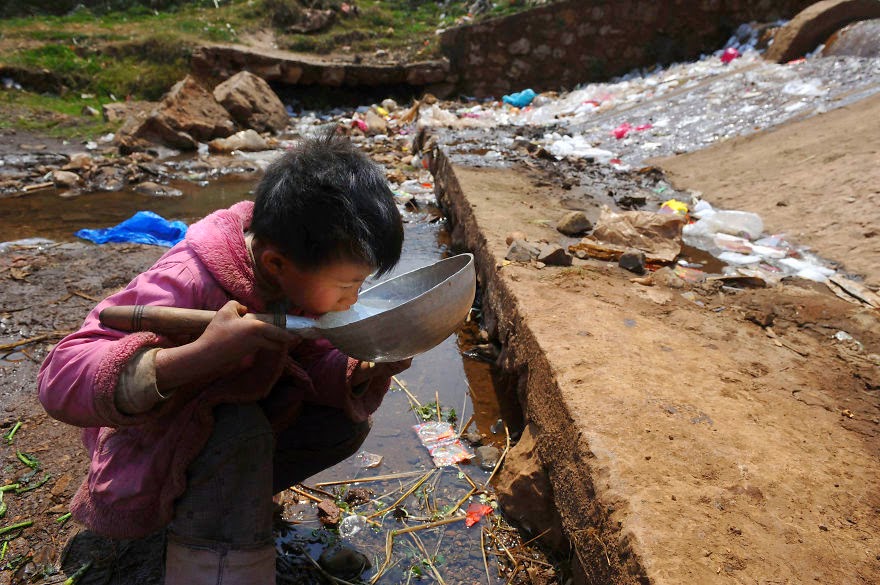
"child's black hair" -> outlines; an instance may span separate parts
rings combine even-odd
[[[314,270],[330,261],[342,260],[364,262],[382,274],[394,267],[400,258],[403,239],[402,220],[381,168],[370,160],[346,138],[333,132],[326,132],[314,138],[307,138],[270,165],[256,189],[255,205],[251,229],[255,236],[273,244],[302,270]]]

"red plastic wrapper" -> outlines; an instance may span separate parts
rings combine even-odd
[[[480,503],[475,502],[470,504],[466,512],[466,518],[465,522],[467,527],[471,527],[482,519],[485,515],[493,513],[493,507]]]
[[[722,63],[727,64],[731,62],[737,58],[741,56],[738,50],[734,47],[730,47],[725,49],[720,58]]]

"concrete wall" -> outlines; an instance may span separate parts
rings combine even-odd
[[[445,31],[441,38],[442,50],[451,62],[451,71],[457,75],[457,91],[467,95],[499,97],[504,94],[530,87],[536,90],[569,89],[580,83],[605,80],[639,67],[692,59],[720,47],[740,24],[751,21],[770,22],[782,18],[788,19],[813,2],[806,0],[563,0],[531,11]]]

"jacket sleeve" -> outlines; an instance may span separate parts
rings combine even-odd
[[[350,380],[354,370],[360,362],[345,355],[325,340],[304,340],[292,350],[291,355],[303,368],[312,380],[313,390],[304,399],[311,403],[340,408],[355,422],[365,421],[379,407],[390,386],[390,378],[372,378],[366,390],[356,396],[352,391]]]
[[[196,280],[184,262],[161,262],[135,278],[127,287],[102,301],[87,316],[81,328],[58,343],[43,362],[38,377],[39,398],[47,413],[58,420],[80,427],[114,427],[144,423],[159,415],[158,409],[140,415],[128,415],[119,411],[115,405],[114,394],[118,379],[129,361],[145,348],[169,344],[166,340],[151,332],[128,333],[103,326],[98,317],[101,310],[113,306],[141,304],[192,308],[199,305],[199,292]]]

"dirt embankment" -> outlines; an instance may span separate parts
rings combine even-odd
[[[811,247],[823,257],[841,263],[845,270],[864,276],[869,284],[880,285],[880,95],[773,131],[739,138],[690,154],[653,161],[665,170],[676,188],[699,190],[706,199],[718,207],[751,211],[761,215],[769,232],[783,232],[793,241]]]
[[[770,289],[748,290],[690,286],[676,278],[655,278],[652,287],[629,280],[633,276],[611,263],[577,260],[571,269],[504,263],[506,234],[518,229],[532,241],[561,239],[548,220],[562,216],[567,192],[537,169],[515,171],[453,166],[441,155],[437,160],[437,181],[455,227],[454,239],[477,254],[490,334],[504,344],[501,365],[521,379],[517,389],[528,422],[538,428],[537,449],[548,471],[561,517],[589,583],[753,583],[776,582],[877,583],[880,577],[876,556],[880,550],[880,399],[880,313],[839,300],[822,285],[796,279]],[[792,226],[808,225],[808,214],[796,215],[801,188],[788,186],[789,179],[767,174],[762,190],[789,201],[785,216]],[[800,144],[785,131],[746,139],[742,157],[757,144],[756,161]],[[741,183],[746,172],[725,169],[718,154],[714,166],[695,163],[698,153],[681,165],[702,171],[706,181]],[[816,193],[836,183],[825,176],[849,177],[866,165],[850,165],[850,154],[829,158]],[[851,203],[853,224],[870,223],[872,198],[861,196]],[[797,131],[804,136],[833,136],[826,116],[802,124]],[[802,156],[826,156],[820,140]],[[803,245],[813,243],[813,233],[806,228],[798,238]],[[865,140],[839,143],[858,153]],[[709,200],[723,206],[712,189],[702,189]],[[839,330],[849,333],[856,341],[834,338]],[[728,206],[764,212],[738,201]],[[812,186],[805,166],[801,183]],[[859,246],[839,240],[850,251]],[[817,243],[820,253],[835,256]]]

